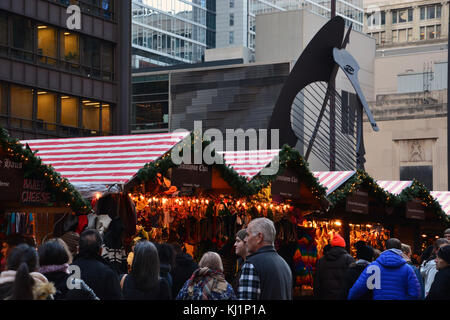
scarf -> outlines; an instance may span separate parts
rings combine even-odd
[[[42,266],[40,267],[38,272],[44,274],[56,272],[63,272],[69,274],[68,269],[69,265],[68,264],[65,264],[61,265],[50,265]]]
[[[16,271],[14,270],[9,270],[2,272],[0,275],[0,284],[2,284],[15,281]],[[31,272],[30,274],[33,279],[38,283],[43,283],[41,284],[48,283],[48,282],[47,278],[42,274],[37,272]]]
[[[195,288],[200,289],[202,298],[202,300],[208,300],[212,292],[215,292],[219,294],[223,294],[227,289],[228,285],[226,281],[222,272],[217,271],[204,267],[205,268],[200,268],[195,271],[189,280],[187,291],[189,296],[193,297]]]

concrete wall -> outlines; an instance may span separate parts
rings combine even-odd
[[[234,59],[243,59],[243,64],[249,63],[250,55],[251,52],[249,48],[240,46],[242,47],[219,48],[213,49],[209,49],[205,50],[205,62],[225,60]]]
[[[229,0],[220,0],[216,2],[216,48],[222,48],[238,46],[247,46],[247,0],[234,0],[234,8],[230,8]],[[234,31],[234,44],[229,45],[229,32]],[[230,26],[229,22],[230,18],[230,13],[234,13],[234,25]]]

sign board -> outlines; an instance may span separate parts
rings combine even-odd
[[[46,185],[44,180],[24,178],[23,181],[21,193],[21,197],[20,202],[27,205],[34,204],[48,204],[55,201],[54,200],[51,193],[47,191]]]
[[[368,192],[361,190],[356,190],[353,194],[347,197],[346,204],[346,211],[349,212],[363,214],[368,214],[369,212],[369,201]]]
[[[406,218],[413,219],[425,220],[426,214],[425,215],[425,210],[420,201],[419,201],[415,199],[413,201],[407,202],[406,207]]]
[[[172,168],[171,185],[173,185],[180,189],[184,187],[198,188],[207,189],[211,189],[212,179],[212,169],[210,166],[202,164],[182,164],[177,167]]]
[[[271,190],[272,196],[276,195],[282,196],[286,198],[293,199],[300,199],[300,181],[297,174],[294,170],[290,168],[286,168],[283,174],[278,175],[272,183]]]
[[[24,176],[22,167],[22,163],[13,161],[8,157],[4,154],[0,154],[0,201],[19,202]]]

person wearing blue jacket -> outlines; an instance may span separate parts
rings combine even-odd
[[[372,263],[363,271],[349,292],[348,296],[348,300],[352,300],[357,299],[369,291],[373,289],[373,300],[413,300],[420,299],[421,295],[421,290],[419,282],[413,269],[407,264],[406,260],[402,258],[401,243],[397,238],[392,238],[386,241],[386,250]]]

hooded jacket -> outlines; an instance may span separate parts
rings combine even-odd
[[[420,268],[420,273],[423,279],[424,279],[425,297],[427,296],[429,292],[434,281],[435,275],[436,275],[438,271],[436,268],[436,263],[434,259],[433,259],[423,263]]]
[[[193,275],[194,271],[198,269],[198,265],[189,254],[178,254],[175,259],[175,264],[174,268],[170,272],[172,279],[172,297],[176,297],[181,289],[185,283]]]
[[[355,262],[354,258],[348,254],[345,248],[336,246],[329,249],[324,256],[317,261],[316,270],[314,277],[314,296],[319,299],[330,300],[345,299],[343,296],[344,281],[345,275],[350,265]]]
[[[346,272],[344,279],[343,291],[342,298],[345,299],[347,298],[349,291],[352,287],[361,274],[370,263],[371,262],[369,262],[365,260],[361,259],[354,263],[351,264]],[[372,298],[372,292],[368,292],[359,298],[362,300],[371,300]]]
[[[350,290],[348,297],[349,300],[358,299],[369,291],[368,282],[374,284],[373,295],[373,300],[412,300],[419,299],[421,295],[419,282],[413,270],[402,257],[401,250],[391,249],[383,252],[376,261],[370,264],[361,274],[356,282]],[[379,275],[379,282],[376,281],[378,273]],[[375,281],[371,280],[375,277]]]

